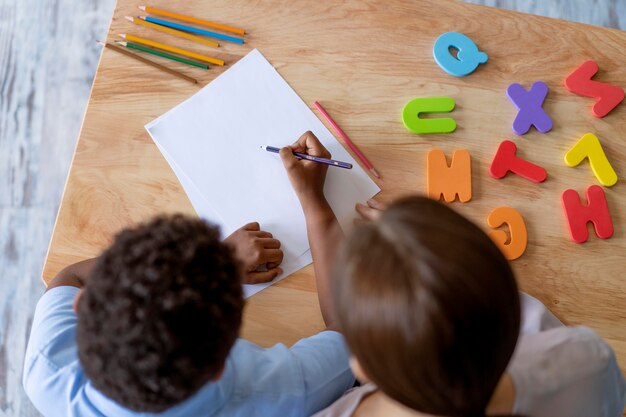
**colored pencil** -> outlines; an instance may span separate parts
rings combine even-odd
[[[365,166],[375,177],[380,179],[380,176],[371,163],[361,151],[357,147],[337,124],[330,116],[321,105],[321,104],[316,101],[315,100],[314,105],[332,127],[339,136],[343,139],[346,144],[354,153],[361,161]]]
[[[218,43],[201,37],[192,35],[188,33],[174,29],[148,22],[146,22],[144,17],[138,16],[139,17],[126,16],[125,18],[130,21],[138,25],[150,28],[179,37],[183,38],[208,45],[214,47],[219,47]]]
[[[196,24],[203,26],[215,28],[216,29],[234,33],[241,35],[245,35],[245,30],[243,29],[221,24],[216,23],[197,18],[176,13],[160,9],[147,6],[139,6],[139,9],[152,14],[164,16],[183,21]]]
[[[297,152],[293,152],[293,155],[299,158],[319,163],[346,169],[352,169],[353,165],[349,163],[330,159],[315,156],[303,153]],[[273,153],[279,153],[280,148],[269,146],[261,146],[262,149]]]
[[[166,67],[162,65],[142,57],[136,54],[132,53],[121,47],[108,43],[98,41],[99,43],[107,48],[114,50],[122,54],[130,57],[139,61],[168,73],[180,78],[184,79],[197,85],[197,80],[193,78],[179,72]]]
[[[123,34],[119,36],[128,41],[145,45],[160,49],[177,54],[222,66],[224,65],[224,61],[219,59],[214,58],[205,56],[200,54],[164,44],[147,39],[139,37],[133,35]]]
[[[177,23],[166,20],[146,16],[145,21],[168,27],[204,36],[216,38],[221,40],[228,41],[240,44],[244,43],[243,39],[231,36],[209,31],[202,29],[197,28],[190,26]]]
[[[205,64],[170,54],[134,43],[122,41],[114,41],[117,43],[127,48],[137,50],[168,59],[179,62],[189,65],[208,70],[209,68],[208,64]]]

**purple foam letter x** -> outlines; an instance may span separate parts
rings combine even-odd
[[[519,111],[512,125],[513,132],[518,135],[522,135],[528,132],[532,124],[539,132],[546,133],[551,130],[553,124],[551,119],[543,109],[542,106],[548,92],[548,86],[543,82],[539,81],[532,84],[528,92],[518,83],[511,84],[506,91],[507,96],[513,103]]]

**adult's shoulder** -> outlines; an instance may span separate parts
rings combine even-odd
[[[352,389],[346,392],[344,395],[331,405],[313,416],[314,417],[351,417],[355,412],[364,398],[377,391],[377,387],[373,384],[369,383]]]
[[[514,413],[538,417],[558,415],[565,415],[574,417],[593,416],[609,417],[622,415],[626,392],[626,384],[612,348],[594,331],[584,326],[558,327],[536,333],[521,336],[513,358],[508,370],[515,387],[516,397]]]

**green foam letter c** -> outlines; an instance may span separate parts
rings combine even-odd
[[[420,118],[420,113],[449,113],[454,109],[455,105],[454,100],[448,97],[432,97],[428,98],[416,98],[407,103],[403,110],[402,120],[405,126],[409,131],[419,134],[440,133],[448,133],[453,132],[456,128],[456,123],[454,119],[450,118],[440,118],[424,119]]]

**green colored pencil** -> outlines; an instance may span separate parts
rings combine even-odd
[[[141,51],[151,54],[193,66],[208,70],[209,66],[208,65],[174,55],[155,49],[150,48],[142,45],[130,42],[122,41],[115,41],[124,47]]]

